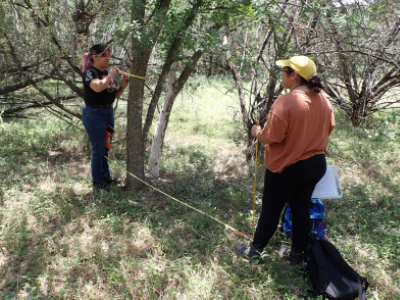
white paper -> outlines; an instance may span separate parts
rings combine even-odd
[[[317,184],[312,195],[312,198],[327,199],[342,198],[343,194],[342,193],[337,166],[333,165],[328,165],[325,175],[321,179]]]

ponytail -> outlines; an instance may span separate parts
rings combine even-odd
[[[93,65],[93,63],[92,54],[88,52],[83,55],[82,60],[81,67],[82,73],[89,67]]]
[[[310,76],[308,81],[304,79],[304,78],[300,76],[301,80],[301,85],[306,85],[312,92],[316,93],[320,93],[323,88],[322,82],[320,78],[316,75],[311,75],[313,76]]]
[[[321,80],[317,75],[313,75],[309,77],[308,84],[307,84],[310,89],[315,93],[320,93],[323,88],[323,85]]]

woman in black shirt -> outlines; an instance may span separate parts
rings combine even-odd
[[[111,51],[104,45],[97,44],[90,48],[90,52],[85,54],[82,62],[83,80],[85,95],[84,99],[86,105],[83,109],[82,114],[82,119],[84,126],[88,133],[92,148],[91,166],[93,185],[94,189],[109,190],[109,186],[112,182],[108,162],[105,156],[108,156],[108,150],[106,147],[106,137],[107,127],[114,129],[114,113],[112,105],[116,98],[120,97],[127,86],[129,81],[128,77],[124,75],[121,85],[118,89],[113,79],[116,74],[121,74],[121,70],[113,67],[107,70],[109,60],[112,55]]]

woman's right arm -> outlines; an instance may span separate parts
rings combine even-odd
[[[89,85],[91,89],[97,93],[100,93],[105,90],[108,86],[108,85],[116,73],[122,72],[120,70],[115,68],[111,68],[109,71],[108,75],[105,78],[101,79],[96,78],[92,80],[91,80]]]
[[[251,129],[251,134],[264,144],[271,144],[274,142],[266,137],[266,136],[262,134],[262,130],[260,126],[258,125],[253,125]]]

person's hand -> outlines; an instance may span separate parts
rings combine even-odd
[[[109,70],[108,74],[112,79],[115,75],[116,74],[121,74],[121,70],[119,68],[111,67]]]
[[[251,132],[252,136],[259,138],[258,137],[259,132],[261,132],[262,128],[261,130],[261,126],[255,125],[253,125],[251,129]]]
[[[128,86],[129,82],[129,76],[124,75],[122,78],[121,85],[122,88],[126,88]]]

